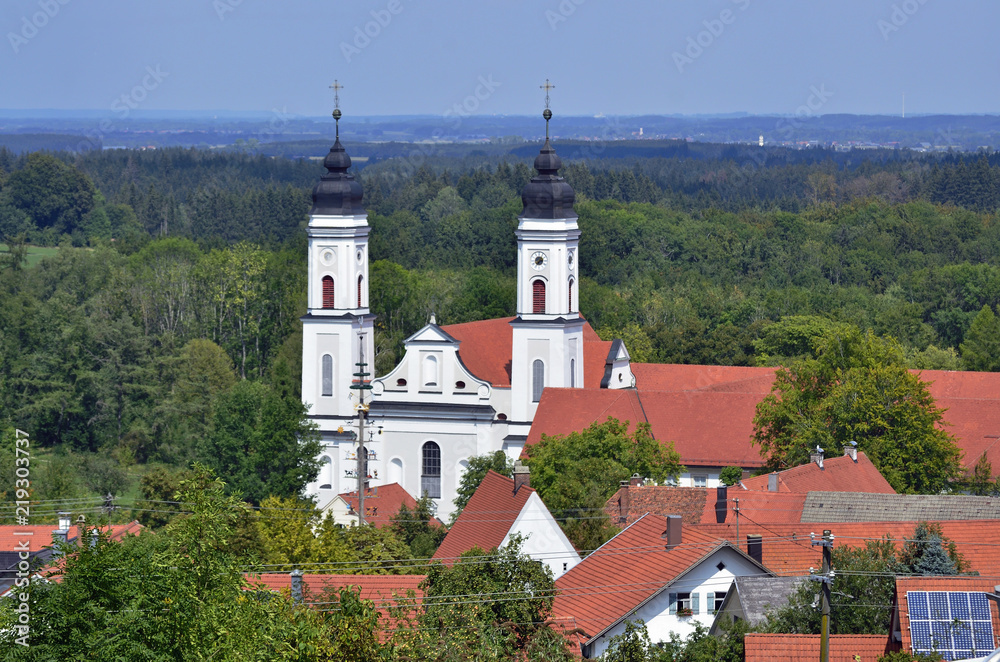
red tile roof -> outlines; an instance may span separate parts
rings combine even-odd
[[[303,602],[307,605],[311,604],[323,610],[330,607],[324,603],[330,602],[329,591],[339,592],[341,588],[351,586],[359,587],[362,599],[372,601],[384,620],[380,621],[384,635],[392,632],[397,622],[389,616],[389,608],[396,606],[413,606],[412,616],[425,595],[419,585],[426,579],[426,575],[359,575],[303,574]],[[264,573],[257,575],[249,575],[247,579],[251,587],[262,587],[267,590],[282,592],[291,592],[291,578],[289,573]],[[413,591],[414,595],[410,599],[408,591]]]
[[[751,444],[752,422],[758,402],[771,391],[776,368],[739,367],[632,363],[631,368],[636,378],[636,395],[629,400],[607,394],[596,388],[589,375],[585,379],[585,388],[569,395],[557,389],[545,389],[527,443],[536,443],[543,434],[565,434],[582,429],[609,416],[633,422],[648,419],[657,438],[673,440],[685,463],[694,466],[721,466],[733,464],[746,468],[762,466],[758,449]],[[929,391],[943,410],[947,430],[956,437],[959,446],[964,452],[964,466],[970,470],[984,452],[996,471],[1000,473],[1000,438],[995,437],[1000,429],[1000,373],[922,371],[917,374],[930,384]],[[597,358],[587,356],[585,364],[592,360],[596,370]]]
[[[462,553],[476,547],[486,551],[496,549],[504,540],[534,489],[526,486],[514,493],[514,480],[490,470],[480,484],[438,548],[433,558],[451,566]]]
[[[846,456],[826,458],[822,469],[814,462],[778,472],[778,492],[805,493],[811,491],[879,493],[888,494],[896,494],[894,490],[863,452],[859,452],[857,462]],[[768,491],[769,475],[762,475],[743,480],[741,484],[746,490],[757,491]]]
[[[704,391],[641,391],[633,389],[610,390],[606,389],[545,389],[527,440],[528,444],[538,442],[542,434],[561,435],[584,429],[593,423],[605,421],[609,416],[633,424],[644,421],[650,422],[654,437],[661,441],[672,441],[684,464],[690,466],[726,466],[757,467],[763,464],[756,447],[751,446],[752,420],[759,397],[751,394]]]
[[[903,650],[911,651],[912,647],[907,597],[907,591],[954,591],[994,593],[995,579],[975,577],[934,576],[930,577],[896,577],[896,602]],[[1000,645],[1000,613],[996,604],[990,600],[989,605],[993,623],[994,639],[994,646]]]
[[[785,662],[815,662],[820,656],[820,635],[805,635],[758,633],[747,633],[744,640],[746,662],[772,662],[779,659]],[[889,637],[885,635],[831,635],[829,646],[829,662],[874,662],[893,649]]]
[[[0,552],[20,551],[18,545],[25,540],[30,541],[30,551],[34,552],[43,548],[52,546],[53,542],[52,532],[58,528],[54,523],[47,525],[31,525],[27,526],[7,525],[0,526]],[[129,534],[138,534],[144,527],[137,521],[133,521],[127,524],[96,527],[110,534],[111,539],[118,540]],[[78,526],[74,523],[69,530],[68,538],[71,543],[78,538]],[[92,523],[89,528],[95,528]],[[26,532],[30,535],[22,535]]]
[[[732,541],[745,551],[747,536],[753,534],[762,536],[762,564],[778,576],[798,576],[808,574],[810,567],[821,567],[821,548],[810,546],[810,532],[820,536],[825,528],[834,533],[834,546],[862,546],[866,540],[878,540],[889,534],[899,547],[906,537],[912,536],[916,522],[817,523],[760,524],[742,516],[739,523],[739,540],[736,533],[737,525],[733,518],[722,524],[701,524],[689,528],[711,536]],[[957,543],[960,552],[969,565],[969,569],[987,575],[995,575],[997,551],[1000,546],[1000,520],[953,520],[940,522],[944,536]]]
[[[606,502],[605,511],[612,518],[612,522],[620,526],[630,524],[647,513],[663,516],[680,514],[685,524],[715,524],[716,518],[717,489],[713,488],[682,487],[644,485],[622,487]],[[735,521],[737,504],[741,515],[761,523],[799,523],[807,494],[744,491],[737,488],[729,488],[727,496],[727,521]]]
[[[442,326],[444,331],[461,342],[459,353],[463,363],[474,376],[490,383],[495,387],[511,387],[512,329],[510,323],[514,317],[496,319]]]
[[[373,487],[366,490],[365,497],[366,522],[373,524],[379,529],[391,525],[401,506],[404,505],[412,511],[416,506],[416,500],[397,483]],[[358,506],[358,491],[354,491],[338,495],[347,501],[352,511],[356,513]]]
[[[682,544],[668,551],[663,536],[667,523],[666,517],[647,515],[639,519],[556,580],[557,592],[551,617],[562,624],[584,630],[588,639],[592,639],[627,615],[643,602],[724,543],[716,538],[685,526],[682,535]]]
[[[511,386],[512,330],[510,323],[514,317],[496,319],[442,326],[444,331],[461,342],[459,353],[464,364],[474,376],[490,383],[495,387],[507,388]],[[583,330],[584,372],[584,387],[599,388],[604,374],[606,360],[613,342],[601,340],[589,323],[584,322]]]

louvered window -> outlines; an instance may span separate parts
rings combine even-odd
[[[573,288],[574,282],[572,278],[568,282],[568,310],[571,314],[573,311]]]
[[[546,289],[544,281],[540,280],[535,280],[532,285],[533,293],[533,314],[544,314],[546,311]]]
[[[363,276],[358,276],[357,293],[357,307],[360,308],[362,307],[362,294]]]
[[[325,309],[330,309],[335,308],[334,287],[334,279],[330,276],[324,276],[322,279],[322,307]]]

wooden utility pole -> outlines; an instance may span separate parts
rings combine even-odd
[[[356,364],[358,370],[353,376],[357,378],[349,388],[358,392],[358,433],[357,466],[358,488],[358,506],[359,526],[363,526],[365,522],[365,510],[364,501],[365,484],[367,476],[367,452],[364,442],[365,421],[369,406],[365,401],[365,392],[373,389],[366,378],[371,374],[365,371],[367,364],[364,359],[364,334],[359,333],[359,360]]]
[[[824,530],[822,540],[813,539],[811,543],[814,546],[818,545],[822,547],[822,571],[820,575],[811,574],[809,579],[821,582],[820,604],[821,612],[821,635],[820,662],[829,662],[830,613],[831,609],[830,602],[831,586],[834,576],[832,569],[832,556],[833,536],[831,530]]]

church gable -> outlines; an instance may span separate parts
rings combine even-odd
[[[373,381],[375,395],[390,399],[420,400],[429,397],[456,396],[478,401],[489,398],[491,389],[489,383],[474,376],[463,363],[459,355],[460,342],[440,328],[432,318],[431,322],[403,342],[406,350],[404,357],[394,370],[387,375]]]

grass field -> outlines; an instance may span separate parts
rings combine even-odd
[[[36,265],[42,258],[55,255],[58,251],[58,247],[44,247],[28,246],[27,262],[29,267]],[[0,243],[0,253],[6,253],[10,251],[7,245]]]

